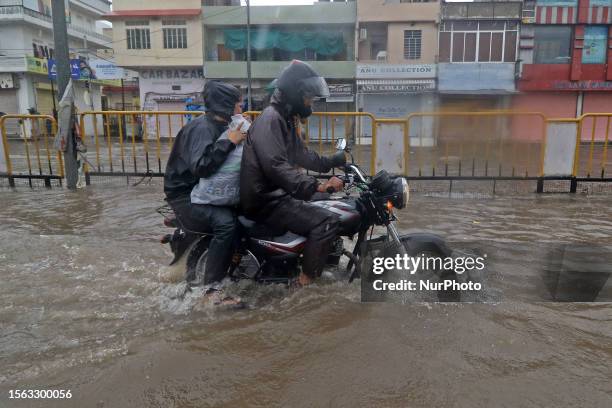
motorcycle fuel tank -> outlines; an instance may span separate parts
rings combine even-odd
[[[312,202],[312,204],[323,208],[337,215],[340,221],[340,235],[352,235],[358,232],[362,217],[357,207],[357,204],[355,200],[347,199],[343,200],[321,200]]]

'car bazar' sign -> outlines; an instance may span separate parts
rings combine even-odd
[[[204,79],[204,73],[203,69],[160,69],[158,70],[146,70],[140,71],[140,77],[143,79]]]

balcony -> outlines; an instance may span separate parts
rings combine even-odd
[[[247,64],[243,61],[225,61],[221,62],[213,61],[206,61],[204,67],[207,78],[243,79],[247,77]],[[355,63],[352,61],[308,61],[318,73],[327,79],[334,78],[353,78],[355,75]],[[252,77],[256,79],[269,79],[277,77],[280,73],[282,69],[288,65],[291,61],[254,61],[251,63]]]
[[[92,13],[100,15],[108,13],[110,10],[110,2],[106,0],[70,0],[71,5],[79,7]],[[23,0],[0,0],[0,6],[24,6]],[[33,11],[45,11],[42,9],[50,9],[50,1],[48,2],[39,2],[39,9]]]
[[[8,5],[9,2],[17,3],[13,0],[3,0],[0,4],[0,22],[21,21],[44,27],[50,30],[52,29],[52,19],[51,15],[32,10],[21,5]],[[99,45],[105,46],[113,40],[102,34],[90,29],[72,24],[68,24],[68,34],[73,37],[82,38],[85,36],[91,41]]]
[[[109,1],[103,0],[71,0],[70,3],[84,9],[94,13],[102,15],[108,13],[110,10],[110,5]]]
[[[0,56],[0,72],[6,73],[7,72],[23,72],[27,71],[27,64],[25,56]]]

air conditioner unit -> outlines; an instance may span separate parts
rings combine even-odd
[[[379,51],[376,56],[376,60],[379,62],[386,62],[387,60],[387,51],[385,50],[381,50],[383,51]]]
[[[367,40],[367,29],[365,28],[360,28],[359,35],[359,40],[362,41]]]

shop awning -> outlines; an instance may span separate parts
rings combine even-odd
[[[415,93],[435,91],[436,84],[434,79],[421,80],[419,79],[374,79],[370,80],[357,80],[357,89],[359,93],[366,94],[388,94]]]
[[[295,52],[303,51],[305,49],[312,49],[317,53],[323,55],[335,55],[344,51],[346,47],[342,32],[328,32],[324,31],[316,32],[302,32],[282,31],[274,29],[268,30],[260,30],[252,31],[250,37],[252,49],[261,50],[276,48],[286,51]],[[223,31],[224,35],[224,48],[236,50],[246,49],[247,39],[247,31],[242,29],[227,29]]]

